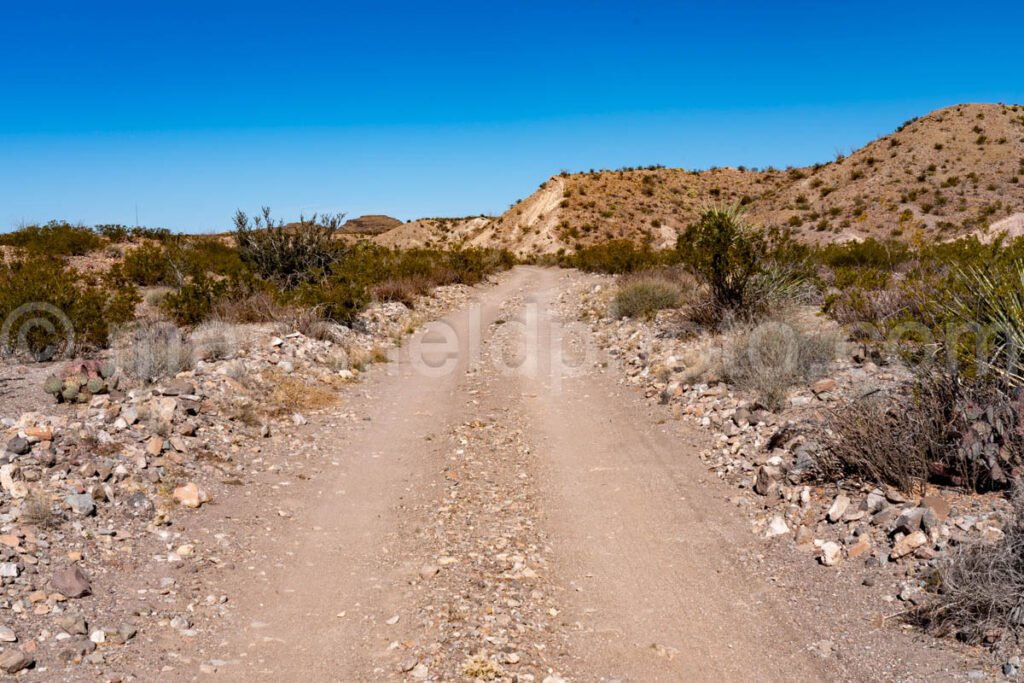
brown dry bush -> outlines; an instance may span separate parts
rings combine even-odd
[[[835,481],[851,477],[859,478],[869,482],[890,485],[904,491],[916,491],[928,477],[928,444],[935,436],[932,423],[905,406],[881,397],[870,397],[846,405],[833,413],[829,420],[829,431],[833,436],[816,460],[819,474],[825,481]]]
[[[829,419],[831,437],[818,459],[820,473],[826,480],[833,481],[847,477],[856,477],[872,483],[891,485],[906,491],[918,490],[927,481],[975,490],[1005,489],[1012,483],[1012,473],[1024,464],[1024,436],[1021,432],[1022,397],[1007,390],[991,378],[969,380],[948,372],[924,373],[897,395],[875,397],[850,403],[833,412]]]
[[[938,594],[933,600],[911,615],[912,620],[937,635],[955,635],[968,643],[977,643],[987,639],[1012,635],[1019,638],[1024,628],[1024,493],[1017,489],[1013,497],[1014,519],[1004,530],[1004,537],[996,542],[975,541],[958,547],[938,571]]]

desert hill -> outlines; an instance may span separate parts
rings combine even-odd
[[[506,247],[522,255],[568,251],[611,238],[626,238],[662,247],[674,244],[677,235],[711,202],[741,203],[757,223],[789,226],[800,238],[814,242],[881,237],[949,239],[968,234],[990,234],[994,228],[1020,229],[1024,199],[1024,105],[964,104],[942,109],[903,124],[898,130],[870,143],[845,158],[801,168],[777,169],[718,168],[700,171],[656,167],[559,175],[548,179],[538,190],[496,219],[428,219],[410,222],[377,237],[378,241],[397,246],[462,244]]]
[[[344,233],[351,234],[377,235],[393,229],[403,224],[401,220],[385,215],[366,215],[346,221],[340,230]]]

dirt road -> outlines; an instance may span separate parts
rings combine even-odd
[[[219,646],[220,677],[231,680],[488,680],[549,681],[820,680],[910,677],[861,662],[821,658],[813,644],[833,634],[829,615],[764,571],[755,559],[763,547],[721,483],[708,480],[695,452],[705,437],[681,422],[667,421],[616,381],[616,374],[563,312],[571,307],[559,300],[565,272],[521,267],[481,294],[476,304],[432,326],[404,347],[397,362],[377,370],[364,395],[345,408],[369,417],[345,432],[326,423],[319,438],[329,466],[293,500],[290,533],[267,532],[258,542],[261,557],[242,572],[231,636]]]

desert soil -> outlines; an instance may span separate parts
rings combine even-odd
[[[729,502],[730,488],[709,474],[697,456],[707,434],[645,403],[576,324],[572,287],[587,275],[520,266],[477,293],[473,303],[407,340],[393,362],[378,367],[332,412],[312,419],[304,440],[278,455],[282,467],[269,467],[240,494],[217,502],[215,520],[236,558],[209,572],[210,592],[232,596],[222,622],[185,645],[155,668],[167,679],[286,680],[380,681],[385,680],[632,681],[735,680],[962,680],[970,663],[965,654],[908,631],[879,611],[866,589],[842,573],[792,561],[793,551],[755,536],[746,515]]]

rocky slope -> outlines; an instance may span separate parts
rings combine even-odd
[[[993,224],[1019,215],[1024,209],[1024,107],[993,104],[965,104],[942,109],[905,124],[891,134],[871,142],[847,157],[809,167],[774,170],[720,168],[702,171],[668,168],[657,168],[565,174],[548,179],[536,192],[493,221],[477,218],[475,223],[417,222],[404,225],[400,245],[465,243],[473,245],[506,247],[521,255],[552,253],[619,237],[665,247],[712,202],[742,203],[756,222],[789,226],[804,240],[819,242],[874,236],[908,238],[949,239],[968,234],[986,234]]]

